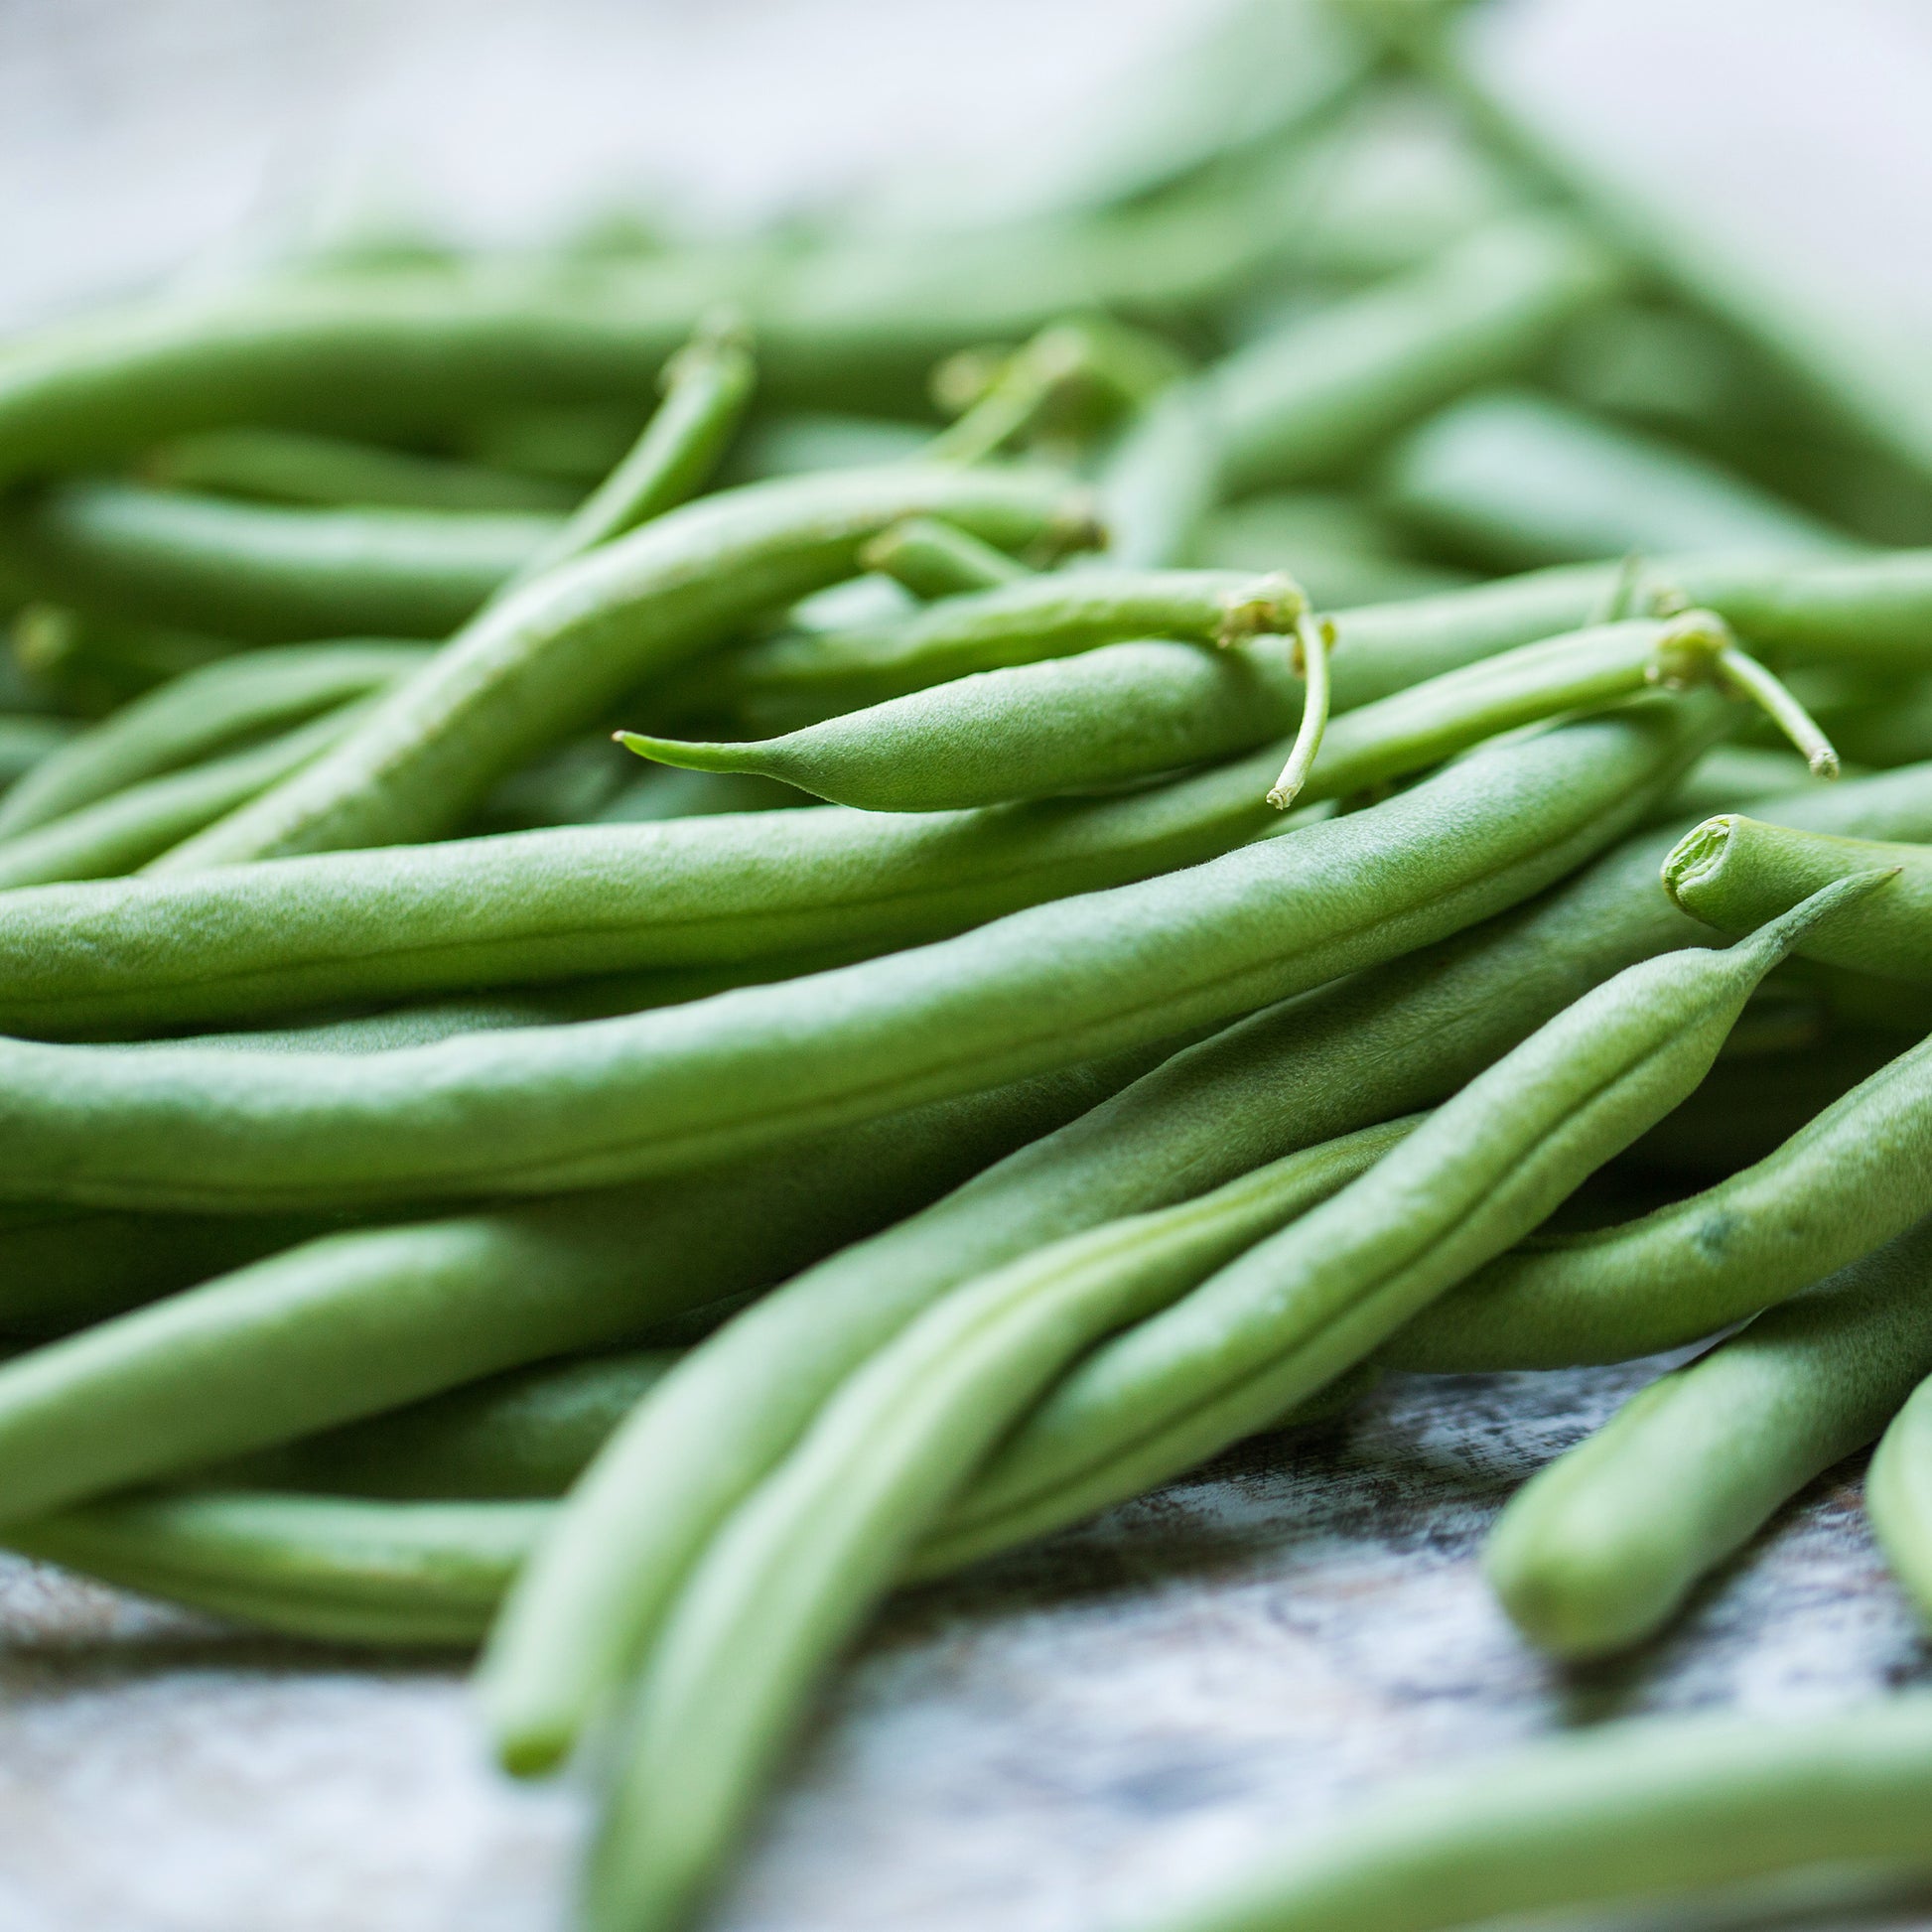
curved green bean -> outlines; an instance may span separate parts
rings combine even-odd
[[[1648,1214],[1590,1234],[1533,1244],[1492,1264],[1412,1325],[1382,1353],[1389,1365],[1435,1371],[1557,1366],[1634,1358],[1693,1342],[1799,1292],[1895,1236],[1932,1210],[1932,1041],[1903,1053],[1852,1090],[1771,1155],[1716,1186]]]
[[[1809,1292],[1758,1316],[1739,1334],[1646,1387],[1602,1429],[1533,1477],[1504,1510],[1486,1549],[1484,1573],[1517,1627],[1541,1648],[1567,1660],[1613,1654],[1656,1633],[1675,1616],[1698,1582],[1747,1543],[1777,1509],[1821,1472],[1876,1439],[1932,1365],[1932,1223],[1921,1223]]]
[[[667,1317],[770,1282],[907,1211],[1146,1069],[1149,1053],[982,1093],[824,1138],[775,1162],[747,1163],[698,1178],[324,1236],[0,1364],[0,1519],[19,1521],[133,1483],[163,1477],[368,1416],[513,1366],[642,1333]]]
[[[384,687],[423,664],[428,647],[400,642],[355,642],[260,648],[190,671],[129,704],[49,759],[0,799],[0,838],[12,837],[157,775],[187,766],[268,730],[289,726]]]
[[[371,696],[352,701],[256,746],[134,784],[0,841],[0,890],[105,878],[134,871],[293,773],[303,770],[352,732],[379,699]]]
[[[1445,935],[1539,891],[1622,832],[1713,735],[1714,715],[1693,694],[1480,751],[1386,803],[1256,844],[1181,873],[1016,913],[958,938],[835,971],[614,1021],[486,1035],[345,1062],[316,1055],[143,1051],[0,1041],[0,1195],[111,1206],[263,1208],[581,1187],[699,1167],[910,1106],[1207,1026]]]
[[[1171,1310],[1099,1348],[1066,1378],[1002,1448],[921,1557],[921,1569],[945,1568],[1085,1515],[1173,1475],[1283,1414],[1369,1355],[1391,1332],[1535,1227],[1592,1172],[1683,1099],[1704,1075],[1753,989],[1807,926],[1828,918],[1877,883],[1865,878],[1840,882],[1726,951],[1685,949],[1635,964],[1583,997],[1459,1091],[1361,1178],[1280,1234],[1263,1241]]]
[[[1740,814],[1723,814],[1697,827],[1674,849],[1664,866],[1665,887],[1682,908],[1721,930],[1733,931],[1849,872],[1883,867],[1895,874],[1889,887],[1863,906],[1840,936],[1820,935],[1814,955],[1825,963],[1922,984],[1932,976],[1932,846],[1838,837],[1768,824]]]
[[[440,637],[458,625],[550,537],[556,519],[532,515],[291,508],[147,488],[132,483],[58,483],[0,516],[0,561],[38,596],[142,621],[178,624],[232,637],[269,641],[361,635]]]
[[[1122,643],[959,679],[761,742],[706,743],[620,732],[619,741],[637,755],[673,766],[770,776],[837,803],[874,811],[910,812],[959,809],[1113,785],[1239,753],[1296,728],[1305,688],[1285,640],[1206,651],[1183,644]],[[1604,625],[1495,654],[1348,712],[1330,723],[1296,802],[1307,804],[1411,774],[1487,736],[1565,712],[1594,710],[1640,693],[1669,674],[1685,682],[1715,675],[1725,633],[1708,614]]]
[[[1017,547],[1050,528],[1069,506],[1064,484],[1027,473],[904,466],[754,484],[686,504],[551,572],[504,599],[395,691],[334,752],[169,856],[168,869],[183,870],[300,852],[404,842],[451,829],[494,781],[574,730],[591,725],[621,692],[715,643],[743,621],[851,574],[864,541],[908,514],[935,510],[977,533]]]
[[[784,1463],[732,1515],[694,1570],[642,1671],[590,1861],[586,1910],[591,1924],[644,1928],[676,1922],[716,1872],[796,1725],[807,1690],[895,1581],[907,1548],[1003,1435],[1076,1355],[1115,1329],[1167,1306],[1215,1268],[1359,1175],[1414,1125],[1405,1120],[1296,1155],[1185,1203],[1077,1234],[959,1289],[914,1320],[838,1390]]]
[[[188,1490],[94,1502],[9,1528],[8,1547],[121,1587],[296,1636],[371,1645],[468,1645],[483,1633],[503,1590],[546,1527],[550,1506],[529,1502],[377,1502],[252,1490]]]
[[[926,601],[995,588],[1027,578],[1028,568],[1002,551],[937,518],[915,516],[890,527],[861,550],[860,561],[867,569],[889,575],[916,597]]]
[[[1652,1900],[1668,1893],[1859,1859],[1925,1865],[1924,1820],[1932,1798],[1932,1698],[1906,1696],[1808,1721],[1771,1723],[1728,1716],[1641,1720],[1588,1730],[1525,1749],[1477,1775],[1466,1766],[1384,1799],[1296,1852],[1274,1856],[1235,1883],[1141,1920],[1149,1932],[1431,1932],[1518,1913]]]
[[[164,486],[319,506],[478,512],[529,511],[562,513],[573,507],[575,492],[554,481],[453,460],[294,430],[240,427],[206,430],[175,439],[150,453],[141,466],[146,479]]]
[[[1611,291],[1620,275],[1614,263],[1582,230],[1549,215],[1527,215],[1496,223],[1452,245],[1436,259],[1287,326],[1235,351],[1200,378],[1221,446],[1221,486],[1230,495],[1340,468],[1410,421],[1476,384],[1514,371],[1542,349],[1565,322]]]

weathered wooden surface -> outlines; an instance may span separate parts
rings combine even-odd
[[[1035,1550],[900,1598],[839,1681],[712,1925],[721,1932],[1077,1931],[1109,1925],[1335,1810],[1403,1770],[1466,1759],[1565,1724],[1717,1704],[1766,1714],[1830,1708],[1931,1676],[1932,1668],[1863,1524],[1855,1465],[1818,1483],[1699,1602],[1676,1635],[1637,1662],[1567,1679],[1527,1652],[1486,1596],[1475,1568],[1482,1535],[1509,1490],[1653,1372],[1637,1367],[1557,1375],[1400,1381],[1338,1425],[1248,1445],[1207,1471]],[[383,1660],[247,1638],[19,1563],[0,1574],[0,1929],[23,1932],[553,1932],[563,1921],[580,1799],[571,1789],[516,1790],[484,1771],[455,1664]],[[1886,1920],[1932,1925],[1931,1908]]]

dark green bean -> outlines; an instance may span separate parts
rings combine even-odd
[[[68,720],[31,714],[0,713],[0,790],[7,794],[0,802],[0,810],[20,789],[22,783],[68,746],[79,728]]]
[[[1231,495],[1339,469],[1402,426],[1473,385],[1514,371],[1542,349],[1567,320],[1612,291],[1619,274],[1613,262],[1582,230],[1550,216],[1532,215],[1494,224],[1451,246],[1440,258],[1307,317],[1238,350],[1202,377],[1204,396],[1220,436],[1222,487]]]
[[[1709,740],[1718,721],[1695,693],[1482,751],[1384,804],[1260,843],[1182,873],[1017,913],[962,937],[844,969],[616,1021],[486,1035],[343,1063],[314,1055],[69,1047],[0,1040],[0,1194],[109,1206],[250,1209],[590,1186],[728,1160],[832,1127],[1207,1026],[1448,934],[1536,892],[1614,839]]]
[[[1744,1546],[1782,1504],[1826,1469],[1876,1439],[1921,1379],[1932,1372],[1932,1223],[1921,1223],[1812,1291],[1763,1314],[1708,1355],[1653,1382],[1601,1430],[1535,1476],[1503,1512],[1484,1555],[1485,1575],[1519,1629],[1542,1648],[1568,1660],[1603,1656],[1642,1641],[1668,1624],[1699,1580]]]
[[[1496,568],[1516,569],[1628,554],[1673,555],[1703,552],[1806,556],[1848,552],[1859,547],[1850,536],[1687,450],[1605,422],[1530,391],[1493,391],[1460,400],[1411,433],[1390,456],[1382,478],[1385,498],[1397,512],[1452,551]]]
[[[242,1623],[331,1642],[437,1646],[469,1644],[482,1634],[503,1589],[546,1526],[549,1506],[530,1502],[376,1502],[251,1490],[189,1490],[95,1502],[12,1527],[5,1535],[10,1547],[139,1592],[182,1602]]]
[[[321,1237],[0,1365],[0,1516],[17,1522],[133,1482],[163,1477],[369,1415],[531,1361],[640,1333],[669,1316],[772,1281],[913,1207],[1145,1071],[1150,1052],[930,1107],[795,1149],[782,1161],[744,1164],[700,1178]]]
[[[573,507],[576,492],[552,481],[375,445],[289,430],[236,427],[208,430],[179,438],[150,453],[141,466],[147,479],[161,485],[319,506],[481,512],[527,511],[562,513]]]
[[[268,730],[287,727],[388,685],[425,661],[427,647],[407,643],[355,642],[261,648],[191,671],[122,709],[43,763],[0,802],[0,837],[11,837],[152,777],[192,764]]]
[[[1196,1463],[1283,1414],[1366,1357],[1415,1314],[1530,1231],[1589,1174],[1697,1086],[1753,989],[1802,931],[1877,885],[1870,877],[1839,882],[1725,952],[1689,948],[1638,963],[1592,990],[1459,1091],[1361,1178],[1279,1234],[1263,1241],[1173,1308],[1103,1345],[1079,1365],[1000,1449],[920,1558],[921,1569],[946,1568],[1123,1500]]]
[[[1466,1765],[1382,1801],[1286,1856],[1277,1854],[1239,1882],[1139,1921],[1151,1932],[1423,1932],[1559,1908],[1653,1901],[1672,1892],[1856,1860],[1926,1864],[1924,1821],[1932,1796],[1932,1699],[1909,1695],[1823,1718],[1776,1723],[1725,1716],[1633,1721],[1544,1742],[1476,1775]]]
[[[750,485],[687,504],[555,570],[503,600],[394,692],[336,751],[169,856],[168,869],[184,870],[300,852],[396,843],[452,829],[491,784],[570,733],[594,723],[621,692],[716,643],[740,621],[850,575],[865,540],[905,515],[936,510],[977,533],[1018,547],[1051,527],[1068,509],[1064,484],[1025,473],[907,466]]]
[[[1767,824],[1746,816],[1725,813],[1697,826],[1673,851],[1664,864],[1665,887],[1682,908],[1721,930],[1734,931],[1851,871],[1883,867],[1896,875],[1884,893],[1874,896],[1835,938],[1821,935],[1811,955],[1836,966],[1920,983],[1932,979],[1932,847],[1832,836]]]
[[[1534,1244],[1492,1264],[1405,1331],[1383,1353],[1390,1365],[1434,1371],[1552,1366],[1634,1358],[1689,1343],[1788,1298],[1897,1235],[1932,1210],[1932,1041],[1905,1052],[1848,1093],[1767,1158],[1699,1194],[1599,1232]]]
[[[272,641],[354,635],[440,637],[465,620],[552,535],[555,519],[531,515],[288,508],[157,490],[122,482],[56,484],[0,518],[0,559],[38,595],[129,620],[186,625],[233,637]]]

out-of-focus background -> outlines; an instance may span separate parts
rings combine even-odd
[[[155,287],[206,288],[294,264],[469,251],[624,256],[785,230],[937,260],[1001,226],[1162,187],[1157,164],[1225,137],[1272,186],[1242,214],[1262,267],[1188,346],[1201,356],[1420,262],[1528,200],[1566,200],[1639,264],[1629,288],[1569,328],[1480,422],[1434,398],[1348,476],[1254,492],[1212,525],[1212,561],[1311,565],[1329,604],[1623,547],[1627,521],[1675,517],[1642,444],[1606,523],[1529,525],[1569,484],[1484,498],[1534,452],[1630,435],[1723,473],[1669,471],[1698,503],[1803,548],[1932,538],[1932,10],[1915,0],[1476,0],[1450,32],[1455,70],[1431,74],[1384,52],[1438,12],[1425,0],[1359,0],[1338,32],[1294,0],[1281,13],[1310,23],[1292,62],[1221,75],[1226,100],[1182,87],[1210,0],[0,0],[0,329],[24,329]],[[1476,1572],[1482,1537],[1514,1484],[1602,1420],[1656,1365],[1539,1376],[1396,1380],[1347,1418],[1282,1446],[1263,1441],[1083,1530],[897,1602],[842,1680],[717,1918],[734,1930],[1085,1932],[1330,1813],[1395,1771],[1466,1755],[1575,1718],[1722,1704],[1764,1713],[1829,1705],[1924,1674],[1925,1654],[1869,1541],[1845,1470],[1817,1483],[1663,1644],[1634,1663],[1564,1678],[1512,1635]],[[385,1661],[250,1636],[0,1557],[0,1932],[546,1932],[562,1923],[578,1793],[511,1788],[485,1771],[455,1659]],[[1787,1923],[1844,1922],[1799,1901]],[[1305,131],[1270,147],[1269,112]]]

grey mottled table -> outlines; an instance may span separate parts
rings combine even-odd
[[[1863,1522],[1856,1465],[1821,1480],[1702,1597],[1680,1631],[1638,1662],[1566,1680],[1518,1642],[1484,1592],[1475,1565],[1484,1531],[1509,1489],[1653,1372],[1637,1367],[1543,1376],[1399,1380],[1341,1423],[1249,1444],[1199,1474],[1050,1543],[899,1598],[838,1681],[712,1924],[736,1932],[859,1932],[863,1928],[1062,1932],[1101,1926],[1334,1811],[1404,1769],[1454,1762],[1566,1724],[1714,1704],[1772,1714],[1835,1707],[1932,1674]],[[517,1790],[485,1771],[454,1661],[381,1660],[255,1639],[15,1562],[0,1575],[0,1932],[546,1932],[562,1923],[580,1796],[568,1788]],[[1889,1923],[1932,1925],[1932,1910],[1903,1912]]]

